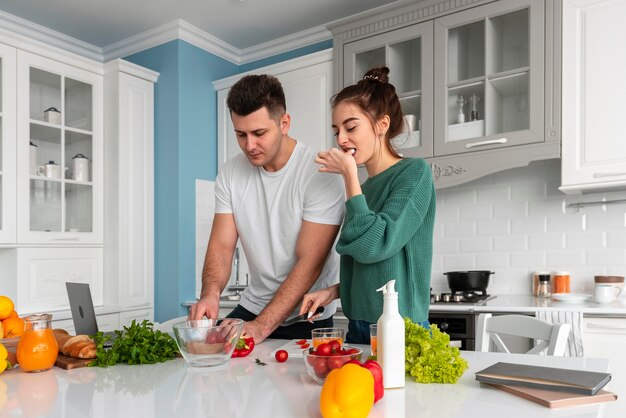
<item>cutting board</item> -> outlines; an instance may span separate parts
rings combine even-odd
[[[68,370],[71,369],[85,367],[95,359],[84,359],[76,358],[64,355],[59,353],[59,354],[55,363],[55,366]]]

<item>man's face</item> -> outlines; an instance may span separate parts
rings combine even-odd
[[[283,136],[287,134],[289,126],[289,116],[283,113],[278,122],[272,118],[266,108],[264,107],[243,117],[231,111],[231,116],[238,143],[240,147],[252,165],[258,167],[262,166],[269,171],[275,171],[273,164],[277,158],[281,147]]]

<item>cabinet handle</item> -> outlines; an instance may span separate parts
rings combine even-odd
[[[504,144],[507,142],[507,138],[500,138],[498,139],[488,140],[471,143],[467,143],[464,148],[473,148],[473,147],[489,145],[496,144]]]
[[[615,330],[619,330],[626,331],[626,326],[620,325],[601,324],[593,323],[592,324],[591,322],[587,324],[587,328],[596,329]]]
[[[77,237],[68,237],[66,238],[55,238],[51,240],[53,241],[77,241],[80,239]]]
[[[608,172],[604,173],[595,173],[593,174],[593,178],[611,177],[616,176],[626,176],[626,172]]]

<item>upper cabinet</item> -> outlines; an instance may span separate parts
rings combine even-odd
[[[560,40],[552,29],[557,11],[552,1],[536,0],[515,0],[452,2],[440,0],[428,0],[408,5],[396,6],[375,15],[338,22],[328,27],[334,34],[336,91],[359,80],[369,68],[384,65],[390,67],[390,81],[397,89],[405,116],[405,131],[393,140],[403,155],[423,157],[430,163],[437,187],[453,186],[497,171],[528,164],[532,160],[560,157],[559,81],[553,78],[554,70],[560,70],[557,44]]]
[[[16,177],[15,173],[16,161],[16,148],[15,106],[16,97],[15,80],[15,71],[16,49],[0,44],[0,244],[15,242],[16,238]]]
[[[626,79],[623,72],[626,67],[626,50],[610,47],[619,39],[626,39],[626,2],[610,0],[564,0],[563,5],[563,92],[562,107],[563,129],[562,192],[569,193],[616,189],[626,189],[626,143],[622,120],[622,98],[626,93]]]
[[[25,51],[17,51],[17,162],[18,242],[40,244],[103,243],[103,140],[103,76]]]
[[[490,148],[507,147],[543,141],[543,104],[544,70],[543,52],[544,36],[544,10],[542,1],[524,0],[505,0],[496,3],[467,10],[435,20],[435,90],[439,93],[435,97],[436,156],[455,154]]]
[[[417,25],[385,33],[346,44],[344,48],[345,62],[343,77],[346,85],[357,83],[370,68],[384,66],[395,69],[389,73],[390,82],[396,87],[405,117],[405,128],[403,134],[394,139],[396,150],[408,150],[413,155],[426,158],[433,156],[433,105],[433,68],[432,64],[433,42],[433,22],[425,22]]]

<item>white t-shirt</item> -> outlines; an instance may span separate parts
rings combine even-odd
[[[341,175],[318,172],[318,167],[314,160],[315,156],[305,144],[297,142],[289,161],[279,171],[269,172],[262,168],[252,166],[244,154],[239,154],[224,164],[219,171],[216,182],[216,213],[232,213],[250,271],[249,285],[241,295],[240,305],[251,312],[258,315],[271,300],[296,263],[295,248],[303,220],[315,223],[341,225],[345,209],[345,194]],[[339,279],[339,258],[333,247],[330,252],[320,277],[310,290],[324,288],[337,283]],[[337,309],[333,302],[327,306],[321,319],[329,318]],[[298,315],[299,306],[288,318]]]

